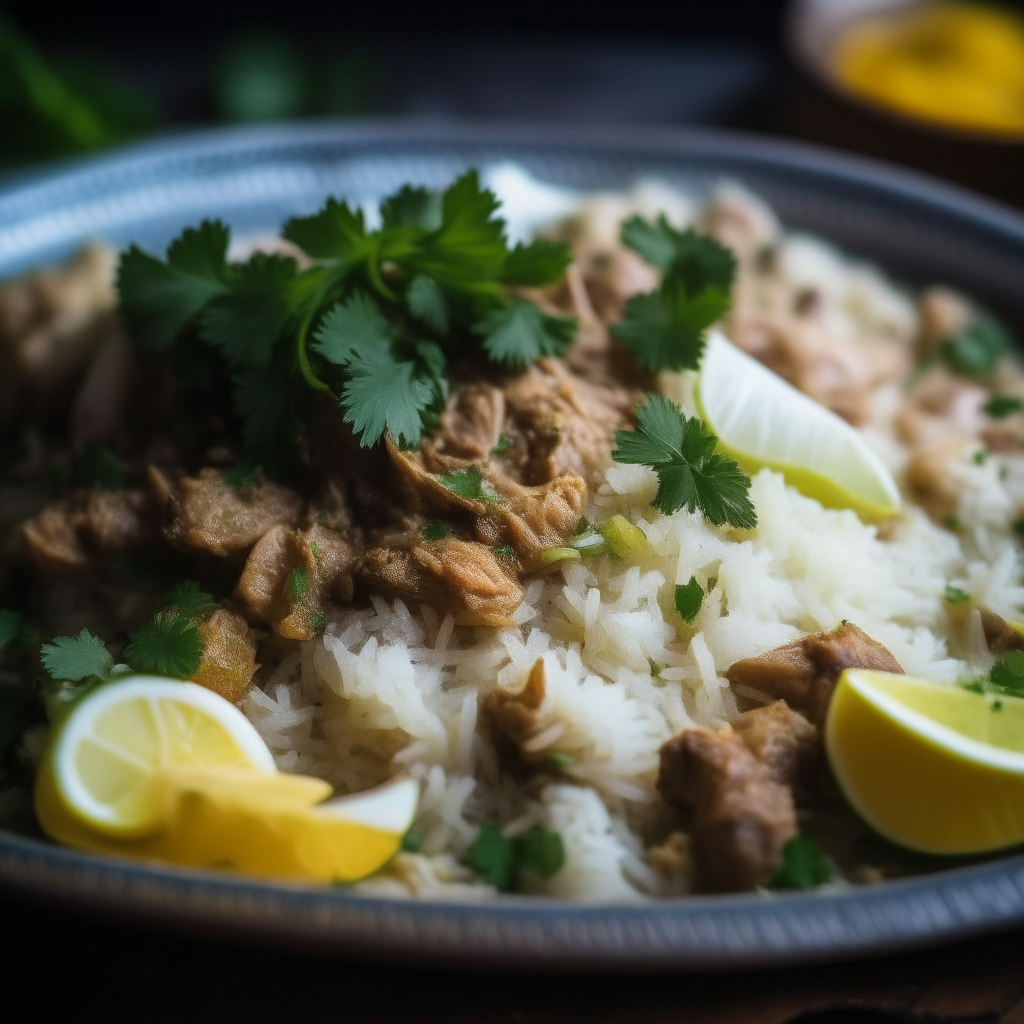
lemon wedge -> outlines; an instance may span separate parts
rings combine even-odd
[[[39,822],[50,837],[77,849],[189,866],[227,868],[269,877],[325,881],[355,881],[377,870],[395,854],[415,815],[420,787],[413,779],[400,778],[374,790],[326,801],[333,787],[317,778],[277,772],[270,752],[249,722],[225,699],[200,686],[153,677],[136,677],[103,686],[79,703],[55,733],[36,781],[35,804]]]
[[[832,770],[847,799],[868,824],[891,841],[918,851],[939,854],[968,854],[1000,849],[1024,842],[1024,699],[975,693],[962,688],[886,673],[852,669],[843,673],[833,696],[825,727],[825,744]]]
[[[866,520],[878,521],[892,516],[900,507],[901,497],[891,474],[854,428],[828,409],[815,402],[727,340],[720,332],[712,331],[709,336],[698,377],[696,398],[700,415],[719,439],[720,447],[751,474],[766,466],[782,473],[789,484],[828,507],[855,509]]]
[[[100,687],[78,704],[57,732],[48,754],[58,795],[69,812],[89,828],[114,836],[136,837],[154,833],[162,827],[166,817],[167,775],[177,769],[194,771],[204,767],[254,769],[268,774],[277,772],[273,757],[251,723],[232,704],[202,686],[155,677],[139,676]]]

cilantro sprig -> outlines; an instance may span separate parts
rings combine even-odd
[[[638,425],[636,431],[618,431],[615,437],[616,447],[611,456],[620,463],[646,465],[656,470],[660,483],[652,505],[667,516],[685,507],[690,511],[698,510],[714,525],[730,524],[736,528],[751,529],[757,525],[756,511],[749,497],[750,480],[734,461],[715,451],[717,438],[700,419],[686,417],[675,404],[663,396],[650,395],[636,410]]]
[[[512,888],[524,870],[546,879],[552,877],[561,870],[565,862],[565,850],[563,841],[559,833],[537,826],[525,833],[510,839],[503,837],[500,825],[486,824],[481,829],[477,838],[466,853],[465,862],[477,872],[483,880],[500,891],[506,891]]]
[[[640,364],[649,371],[697,369],[704,349],[706,329],[729,309],[731,287],[736,273],[736,261],[732,253],[714,240],[691,229],[681,232],[673,228],[662,214],[653,224],[637,216],[623,224],[621,235],[623,243],[633,249],[647,262],[662,271],[662,283],[656,291],[631,297],[626,306],[624,319],[611,327],[612,333],[627,343]]]
[[[196,344],[217,359],[247,456],[273,473],[285,465],[301,431],[305,389],[331,393],[363,446],[373,445],[387,432],[404,445],[416,445],[448,399],[447,364],[451,359],[482,354],[492,362],[521,369],[543,355],[563,354],[575,335],[575,321],[547,315],[523,297],[510,294],[509,287],[545,285],[561,277],[571,259],[570,246],[545,240],[509,249],[496,198],[470,170],[441,193],[407,185],[381,203],[381,227],[369,230],[363,212],[331,197],[315,215],[287,220],[281,234],[307,255],[313,264],[302,271],[290,256],[257,253],[244,262],[228,261],[229,230],[215,219],[182,231],[161,260],[132,245],[122,256],[117,277],[121,311],[132,340],[142,349],[192,351]]]

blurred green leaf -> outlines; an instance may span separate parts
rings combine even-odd
[[[216,99],[220,116],[229,121],[255,121],[287,118],[301,114],[308,105],[311,85],[307,62],[293,43],[278,36],[259,33],[238,37],[227,45],[221,56],[216,72]]]

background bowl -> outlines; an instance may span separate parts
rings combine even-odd
[[[780,93],[779,126],[782,131],[818,142],[881,157],[936,174],[1024,207],[1024,143],[912,118],[857,96],[837,81],[827,59],[834,39],[843,28],[864,17],[919,5],[922,0],[795,0],[788,13],[785,28],[785,43],[789,59]]]
[[[740,180],[772,203],[787,225],[819,233],[912,282],[945,280],[970,291],[1024,328],[1024,218],[997,205],[908,173],[800,146],[720,133],[422,126],[393,124],[319,124],[212,133],[166,140],[25,178],[0,193],[0,276],[63,257],[90,236],[160,248],[183,226],[205,216],[220,216],[241,233],[274,230],[285,216],[314,211],[329,192],[360,202],[378,199],[408,180],[441,187],[464,168],[513,159],[543,179],[583,189],[621,188],[650,175],[700,194],[724,177]],[[1024,922],[1024,855],[871,886],[816,893],[700,897],[629,906],[583,906],[526,898],[467,905],[367,898],[342,891],[263,883],[242,877],[166,868],[89,856],[9,833],[0,833],[0,884],[25,895],[104,914],[321,950],[502,969],[731,969],[863,956],[1014,927]]]

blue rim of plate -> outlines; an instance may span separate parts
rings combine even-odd
[[[1024,217],[1005,207],[922,176],[803,145],[722,132],[383,123],[324,122],[205,132],[158,140],[103,156],[46,168],[6,180],[0,188],[0,277],[66,255],[85,238],[101,235],[120,245],[134,239],[156,248],[197,217],[220,214],[240,231],[271,230],[284,216],[314,208],[332,190],[362,201],[377,198],[409,178],[440,186],[464,167],[513,158],[544,178],[585,189],[622,187],[639,177],[658,176],[699,191],[722,177],[739,179],[767,197],[788,224],[825,235],[910,280],[947,280],[977,293],[1014,321],[1024,323]],[[86,855],[8,832],[0,832],[0,886],[35,900],[133,920],[317,950],[450,966],[514,970],[732,970],[854,958],[958,940],[1024,924],[1024,855],[832,892],[692,897],[631,905],[587,905],[519,897],[479,903],[387,899]]]

